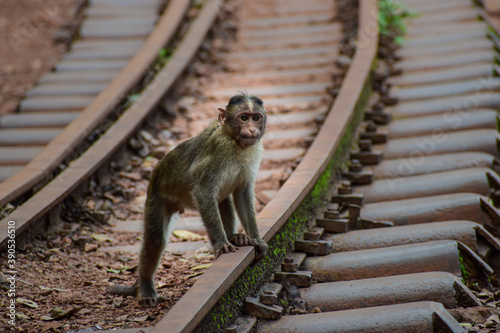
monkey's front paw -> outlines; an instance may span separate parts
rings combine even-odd
[[[236,246],[246,246],[255,245],[255,244],[254,240],[253,240],[245,234],[238,233],[233,235],[232,235],[229,240],[231,244],[232,244]]]
[[[231,244],[230,243],[226,243],[214,248],[214,254],[215,258],[217,258],[223,253],[236,252],[237,248]]]

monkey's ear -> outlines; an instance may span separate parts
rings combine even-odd
[[[223,108],[218,108],[219,112],[220,110],[218,117],[218,126],[220,127],[224,125],[225,123],[226,118],[225,113],[225,109]]]

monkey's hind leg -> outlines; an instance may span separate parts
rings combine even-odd
[[[163,201],[158,198],[147,199],[144,220],[144,231],[142,245],[139,257],[139,265],[138,288],[137,297],[139,302],[142,306],[151,307],[156,306],[159,301],[165,300],[157,294],[154,284],[154,278],[164,250],[166,246],[170,230],[173,226],[171,222],[173,213]]]

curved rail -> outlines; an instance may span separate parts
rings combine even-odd
[[[18,235],[55,207],[113,155],[134,132],[166,94],[188,65],[203,41],[205,36],[212,25],[218,13],[221,0],[208,0],[199,15],[193,23],[185,37],[172,56],[170,60],[143,92],[140,97],[101,137],[96,143],[77,159],[70,163],[68,167],[51,182],[18,208],[6,218],[0,222],[0,247],[4,247],[7,240],[8,221],[16,221],[16,231]],[[107,95],[101,95],[101,99],[107,99]],[[180,1],[173,1],[170,5],[174,5]],[[113,82],[118,85],[118,78]],[[114,100],[108,102],[119,102]]]
[[[189,6],[189,1],[179,0],[172,0],[154,30],[149,36],[141,49],[111,83],[95,99],[90,105],[85,108],[77,118],[73,121],[34,158],[20,172],[0,183],[0,207],[19,198],[45,179],[88,137],[91,132],[96,129],[129,92],[140,81],[146,70],[150,67],[157,57],[159,50],[173,38],[180,25]]]
[[[376,55],[378,40],[377,3],[370,0],[361,0],[358,29],[358,46],[353,60],[345,77],[340,91],[323,125],[314,142],[301,162],[273,199],[268,203],[258,216],[259,232],[268,243],[290,217],[307,195],[325,170],[336,152],[346,148],[342,145],[356,116],[356,112],[363,102],[364,93],[369,83],[370,71]],[[253,248],[244,247],[235,252],[220,257],[201,277],[154,328],[152,332],[192,332],[222,296],[252,262],[256,256]]]

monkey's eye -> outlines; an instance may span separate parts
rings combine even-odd
[[[259,121],[261,118],[261,116],[259,115],[254,115],[253,118],[254,121]]]
[[[248,115],[242,115],[240,119],[243,121],[247,121],[249,119]]]

